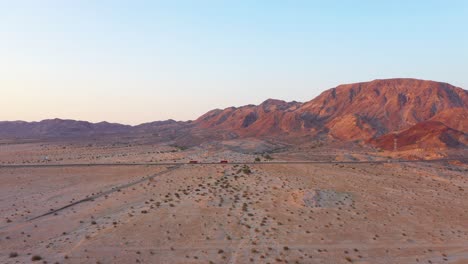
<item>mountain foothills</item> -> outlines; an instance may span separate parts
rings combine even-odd
[[[462,147],[467,144],[468,126],[468,91],[445,83],[413,79],[386,79],[360,83],[341,85],[326,91],[310,101],[303,103],[269,99],[259,105],[250,105],[211,110],[194,121],[181,122],[171,120],[148,123],[132,126],[104,122],[96,123],[81,121],[54,119],[37,122],[10,121],[0,123],[0,136],[6,138],[38,138],[89,137],[107,135],[149,136],[162,140],[173,140],[188,144],[213,139],[255,138],[284,140],[297,143],[309,139],[328,141],[360,141],[370,143],[384,149],[393,148],[394,138],[398,138],[404,148],[429,146],[434,147]]]

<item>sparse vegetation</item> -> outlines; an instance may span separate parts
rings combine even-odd
[[[145,178],[158,170],[165,171],[165,166],[141,166],[98,169],[88,167],[59,171],[67,182],[79,173],[85,180],[76,186],[66,183],[71,192],[63,192],[63,182],[54,186],[59,192],[43,188],[36,178],[13,174],[4,176],[22,183],[14,191],[24,195],[29,185],[35,187],[37,201],[46,201],[33,208],[11,190],[13,199],[7,201],[10,210],[5,213],[3,222],[12,220],[3,237],[5,243],[23,244],[33,252],[35,241],[44,241],[43,246],[52,248],[60,244],[67,253],[75,241],[83,239],[70,256],[39,253],[45,258],[66,262],[80,259],[94,263],[104,260],[98,250],[90,250],[89,245],[111,244],[116,237],[126,250],[121,254],[127,259],[131,253],[131,262],[149,263],[160,258],[169,259],[173,256],[188,256],[185,262],[216,263],[228,263],[235,251],[235,247],[241,240],[237,263],[310,263],[313,258],[322,259],[324,263],[357,263],[362,260],[373,264],[382,255],[374,252],[370,254],[366,245],[327,251],[327,246],[341,239],[333,233],[343,232],[349,235],[349,240],[372,244],[376,242],[384,247],[389,239],[403,239],[416,245],[421,241],[436,239],[446,243],[468,239],[467,235],[458,224],[467,217],[466,212],[454,207],[443,216],[432,219],[431,223],[437,223],[437,228],[421,233],[414,230],[404,219],[424,225],[428,223],[424,217],[437,214],[441,206],[450,207],[452,199],[464,206],[464,201],[458,199],[467,193],[461,188],[468,183],[464,176],[466,169],[444,164],[431,164],[430,170],[424,171],[424,163],[360,164],[348,164],[333,160],[333,164],[307,165],[219,164],[188,167],[175,165],[174,171],[157,177]],[[166,145],[160,149],[129,150],[126,144],[124,152],[117,158],[138,163],[139,155],[145,160],[171,160],[176,156],[184,161],[189,157],[217,161],[225,158],[230,161],[267,160],[267,154],[244,154],[225,152],[219,155],[215,152],[206,153],[194,148],[186,153],[171,153],[174,148]],[[391,248],[384,254],[388,257],[396,254],[421,260],[437,255],[442,262],[453,257],[435,248],[409,254],[402,243],[401,248]],[[43,213],[52,212],[68,204],[72,206],[57,216],[25,226],[18,223]],[[187,250],[188,241],[201,241],[216,247],[194,251]],[[106,159],[109,154],[93,152],[105,150],[93,145],[86,158],[97,157]],[[32,254],[21,249],[18,260],[31,262]],[[167,250],[134,246],[153,244],[167,244]],[[309,243],[325,247],[308,251],[298,244]],[[287,153],[273,152],[275,159],[288,160]],[[71,205],[82,198],[90,198],[84,206]],[[73,229],[60,224],[63,220],[71,222]],[[382,195],[381,190],[388,187],[395,190]],[[278,243],[265,243],[270,238],[278,238]],[[114,253],[115,259],[109,261],[119,262],[120,254]],[[18,257],[12,252],[4,258]],[[444,175],[444,181],[438,180],[437,175]],[[66,152],[73,152],[73,147],[67,147]],[[293,152],[298,156],[310,153]],[[50,227],[50,234],[41,231]],[[373,225],[372,233],[365,227]],[[422,188],[433,192],[418,192]],[[5,192],[9,195],[10,189],[3,188]],[[445,166],[451,166],[452,170],[445,170]],[[128,234],[129,228],[136,233]],[[32,228],[36,223],[40,227]],[[305,145],[304,150],[311,150]]]

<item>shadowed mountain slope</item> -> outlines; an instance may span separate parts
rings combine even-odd
[[[419,148],[423,149],[442,148],[440,149],[449,148],[454,148],[465,147],[468,143],[468,134],[451,128],[441,122],[435,121],[423,121],[405,130],[398,133],[393,133],[382,136],[372,140],[371,141],[374,145],[382,149],[389,150],[394,150],[395,138],[398,150],[403,150]]]

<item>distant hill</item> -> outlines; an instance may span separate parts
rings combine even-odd
[[[72,137],[78,137],[95,135],[99,135],[121,133],[126,133],[130,131],[131,126],[113,123],[104,122],[96,123],[92,123],[85,121],[68,120],[58,119],[48,119],[39,122],[9,121],[0,122],[0,136],[5,137],[23,138],[28,137],[32,138],[37,137],[41,138],[45,137],[49,138]]]

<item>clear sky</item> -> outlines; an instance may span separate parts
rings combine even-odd
[[[444,81],[468,89],[468,1],[432,0],[376,1],[372,0],[330,1],[238,0],[234,1],[174,0],[161,1],[75,0],[0,0],[0,120],[39,120],[56,117],[94,121],[107,121],[133,124],[170,118],[180,120],[194,119],[210,109],[260,103],[268,98],[302,101],[310,100],[323,91],[341,84],[382,78],[407,77]]]

